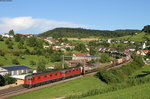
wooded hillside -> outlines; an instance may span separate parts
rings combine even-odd
[[[47,32],[42,33],[37,36],[42,37],[46,37],[51,36],[55,38],[68,37],[84,38],[91,37],[91,36],[100,37],[119,37],[127,35],[131,35],[136,32],[139,32],[139,30],[118,30],[114,31],[102,30],[92,30],[88,29],[76,28],[55,28],[55,29],[47,31]]]

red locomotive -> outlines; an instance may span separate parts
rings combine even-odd
[[[74,68],[70,68],[62,70],[49,72],[38,73],[34,73],[30,75],[28,75],[25,77],[24,84],[23,86],[27,88],[30,88],[38,86],[45,84],[50,83],[64,79],[65,79],[81,75],[82,73],[82,67],[72,67]]]

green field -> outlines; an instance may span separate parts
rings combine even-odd
[[[73,94],[77,94],[83,92],[87,92],[85,91],[97,88],[104,88],[102,89],[109,87],[108,85],[102,82],[98,79],[93,76],[87,76],[82,78],[81,78],[71,81],[67,82],[57,85],[45,88],[38,90],[28,93],[17,96],[10,98],[8,99],[48,99],[56,97],[60,97],[69,95]]]
[[[146,84],[140,85],[124,89],[111,92],[99,95],[92,96],[84,98],[81,99],[150,99],[150,93],[149,95],[150,89],[150,83],[148,83]]]
[[[4,56],[6,57],[0,56],[0,63],[1,63],[5,66],[16,66],[12,63],[12,59],[17,59],[19,61],[20,65],[26,65],[34,68],[37,67],[37,62],[38,64],[39,60],[44,59],[46,62],[46,66],[51,66],[49,65],[56,64],[51,62],[50,63],[50,59],[44,57],[44,56],[30,55],[25,55],[23,60],[22,58],[18,56],[19,57],[15,56]],[[35,61],[36,63],[36,65],[32,65],[31,66],[30,61]]]
[[[140,33],[132,35],[125,36],[116,38],[113,39],[116,40],[128,40],[139,41],[143,41],[144,39],[144,37],[146,37],[150,38],[150,35],[147,35],[143,32]]]

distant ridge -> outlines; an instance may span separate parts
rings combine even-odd
[[[67,37],[71,37],[72,39],[72,37],[79,38],[85,38],[93,36],[94,37],[119,37],[129,35],[131,35],[136,32],[138,32],[141,30],[135,30],[129,29],[121,30],[121,29],[113,31],[105,30],[93,30],[89,29],[75,28],[55,28],[55,29],[47,31],[38,35],[40,37],[46,37],[51,36],[55,38]]]

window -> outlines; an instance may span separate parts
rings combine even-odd
[[[57,76],[57,73],[54,75]]]
[[[40,77],[37,78],[40,79]]]
[[[28,81],[32,80],[30,79],[32,78],[28,78]]]
[[[47,76],[44,76],[45,79]]]
[[[52,77],[52,74],[50,74],[50,77]]]
[[[67,72],[68,71],[64,72],[67,73]]]
[[[71,72],[71,70],[68,71]]]

